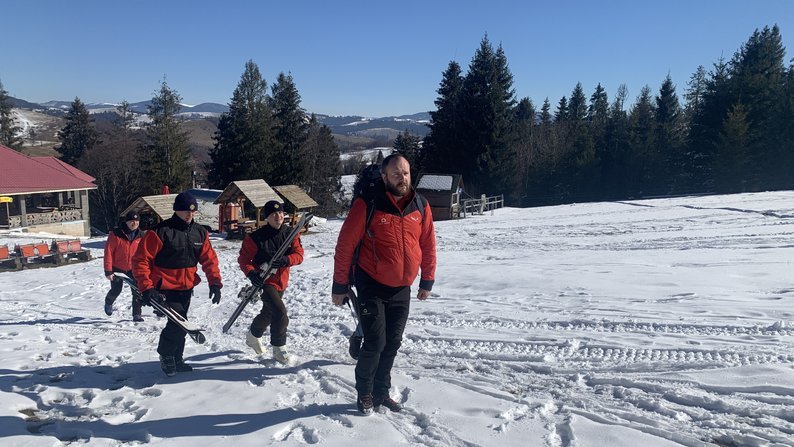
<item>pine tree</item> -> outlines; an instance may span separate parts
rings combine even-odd
[[[192,167],[192,159],[189,147],[188,132],[183,129],[181,119],[177,116],[181,109],[182,97],[163,80],[160,89],[152,99],[148,109],[148,116],[150,121],[146,126],[147,143],[141,152],[142,158],[141,163],[145,175],[144,182],[152,194],[161,191],[163,185],[168,185],[170,190],[176,192],[184,190],[190,186]]]
[[[89,150],[97,144],[98,140],[98,136],[89,113],[83,102],[79,98],[75,98],[75,100],[71,103],[70,108],[65,117],[65,125],[58,133],[58,138],[61,143],[56,149],[61,155],[61,160],[72,165],[76,165],[83,153]]]
[[[214,148],[210,150],[211,163],[208,167],[208,178],[210,185],[216,188],[224,188],[231,182],[236,180],[269,179],[272,169],[268,161],[274,156],[275,142],[272,113],[267,102],[267,82],[262,78],[258,66],[250,59],[245,65],[245,69],[237,86],[234,91],[228,112],[222,115],[214,138],[215,142]]]
[[[535,130],[536,128],[536,112],[535,107],[530,98],[526,97],[518,102],[515,114],[515,130],[514,141],[516,157],[515,161],[518,178],[519,191],[521,196],[525,197],[527,192],[531,189],[531,179],[533,171],[537,169],[540,163],[540,156],[536,142]],[[519,204],[523,204],[523,199]]]
[[[460,143],[462,124],[462,91],[464,78],[461,74],[461,67],[457,62],[451,61],[442,76],[442,80],[437,90],[438,96],[434,102],[437,109],[431,112],[430,132],[425,139],[419,162],[423,170],[430,172],[440,172],[461,173],[463,168],[460,158],[461,147]]]
[[[716,191],[722,193],[741,192],[745,190],[747,186],[750,127],[747,114],[744,107],[741,103],[736,103],[729,111],[723,124],[720,134],[714,173]]]
[[[408,160],[411,167],[412,175],[412,179],[416,179],[419,171],[419,167],[417,162],[421,148],[421,140],[418,136],[410,134],[407,129],[395,138],[393,146],[396,152],[404,156]]]
[[[512,85],[512,76],[507,66],[507,62],[501,45],[494,51],[486,35],[475,53],[464,81],[463,89],[464,121],[463,131],[465,138],[460,142],[463,149],[461,156],[465,165],[462,173],[467,181],[468,189],[476,194],[483,193],[497,194],[502,192],[510,201],[517,193],[515,182],[517,178],[514,171],[514,157],[512,141],[515,95]]]
[[[646,85],[642,89],[629,115],[630,150],[628,167],[630,176],[630,193],[635,194],[639,193],[645,195],[658,193],[658,191],[650,191],[649,188],[653,187],[651,180],[653,176],[653,170],[657,162],[654,141],[654,121],[655,108],[653,104],[650,87]]]
[[[301,186],[319,205],[317,212],[329,216],[334,216],[340,211],[341,195],[341,188],[340,177],[342,173],[340,158],[340,152],[331,131],[327,126],[319,124],[314,114],[312,114],[308,125],[307,134],[301,150],[306,155],[309,162],[306,168],[306,176]]]
[[[629,195],[627,182],[630,174],[628,168],[630,161],[629,122],[628,115],[625,109],[625,102],[628,95],[626,84],[621,84],[617,90],[609,110],[609,116],[604,138],[605,149],[603,154],[602,175],[606,198],[622,198]]]
[[[16,125],[12,112],[12,107],[8,93],[3,87],[1,80],[0,83],[0,144],[16,150],[20,150],[22,146],[23,142],[19,135],[23,131],[21,127]]]
[[[653,170],[655,188],[667,193],[680,184],[678,178],[682,169],[678,167],[684,166],[683,157],[683,152],[685,125],[675,88],[669,73],[660,87],[659,93],[656,98],[654,143],[656,147],[655,152],[658,158],[656,166]]]
[[[308,162],[300,150],[306,137],[307,119],[305,111],[300,107],[301,99],[291,74],[280,73],[275,84],[271,88],[271,96],[268,101],[273,117],[276,145],[276,149],[270,160],[272,168],[268,177],[268,181],[275,185],[292,184],[300,184],[305,176],[305,166]]]

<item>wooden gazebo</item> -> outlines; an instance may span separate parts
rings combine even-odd
[[[255,221],[241,220],[224,223],[227,231],[232,230],[231,226],[235,226],[239,228],[243,228],[246,232],[258,228],[265,223],[261,215],[261,210],[265,203],[271,200],[281,201],[279,195],[262,179],[234,181],[227,186],[214,202],[216,204],[236,204],[244,211],[244,202],[247,201],[256,209],[256,217]],[[245,219],[244,214],[240,219]]]
[[[296,185],[283,185],[279,186],[275,186],[274,189],[284,202],[286,209],[290,216],[292,221],[298,212],[303,211],[311,211],[311,209],[318,206],[318,203],[307,194],[303,189]]]

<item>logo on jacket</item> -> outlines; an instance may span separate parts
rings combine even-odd
[[[196,242],[192,243],[196,246],[200,247],[203,246],[203,243],[199,243]]]
[[[418,222],[420,220],[419,217],[415,216],[410,216],[410,217],[414,222]]]
[[[384,225],[388,223],[387,219],[385,217],[381,217],[379,223],[380,225]]]

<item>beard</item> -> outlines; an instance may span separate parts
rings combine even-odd
[[[389,180],[385,180],[385,185],[388,192],[397,197],[401,197],[406,195],[409,191],[409,185],[406,183],[399,185],[391,183]]]

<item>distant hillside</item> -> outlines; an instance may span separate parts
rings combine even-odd
[[[430,114],[426,111],[414,114],[388,117],[336,116],[316,114],[318,121],[330,128],[342,153],[390,146],[400,133],[407,131],[422,138],[429,133]],[[183,105],[180,116],[192,124],[187,126],[192,135],[191,139],[194,152],[201,161],[207,161],[206,154],[200,147],[212,147],[211,136],[214,132],[217,121],[221,114],[228,112],[228,105],[213,103],[201,103],[194,106]],[[62,117],[71,105],[72,101],[54,100],[39,104],[12,97],[13,107],[21,111],[31,111],[56,117]],[[113,118],[117,104],[111,103],[89,103],[85,106],[98,122],[107,121]],[[136,124],[141,125],[147,121],[146,115],[151,100],[130,103],[130,109],[137,115]],[[58,131],[50,124],[45,132],[52,142],[52,134]],[[36,131],[38,126],[34,121],[32,128]]]

